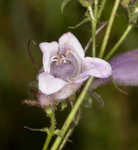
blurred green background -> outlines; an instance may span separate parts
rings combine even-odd
[[[38,73],[34,68],[28,56],[26,49],[28,40],[34,40],[38,43],[45,41],[49,41],[58,40],[59,36],[65,32],[70,31],[74,33],[79,39],[84,47],[90,37],[90,23],[86,24],[74,30],[69,29],[68,27],[76,24],[84,18],[85,9],[81,7],[77,1],[73,1],[66,7],[63,15],[61,14],[60,7],[62,0],[0,0],[0,150],[41,150],[45,137],[44,133],[34,132],[24,129],[24,126],[28,126],[34,128],[41,128],[49,125],[49,119],[45,117],[44,112],[39,108],[23,105],[22,100],[29,98],[33,98],[30,93],[30,86],[36,79]],[[129,95],[124,95],[118,91],[110,84],[106,86],[101,87],[96,91],[104,98],[105,105],[102,109],[96,100],[90,108],[82,107],[81,119],[79,124],[71,137],[72,142],[68,142],[65,148],[67,150],[137,150],[138,148],[138,87],[129,87],[125,88]],[[128,20],[126,11],[119,7],[107,49],[107,52],[114,45],[127,26]],[[122,45],[120,47],[118,53],[138,48],[138,28],[134,28]],[[114,0],[110,0],[107,4],[101,19],[101,23],[108,20]],[[69,109],[63,112],[59,111],[56,112],[57,122],[57,127],[61,127],[69,111]],[[32,50],[33,56],[41,67],[41,54],[39,48],[32,46]],[[104,29],[97,37],[97,49],[99,48],[104,34]],[[87,53],[90,53],[90,48]]]

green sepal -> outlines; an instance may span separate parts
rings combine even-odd
[[[61,104],[61,111],[65,110],[67,108],[68,104],[66,101],[62,101]]]
[[[88,95],[85,99],[84,104],[83,104],[85,108],[91,108],[93,101],[91,94],[90,96]]]
[[[115,82],[112,76],[111,75],[110,79],[114,87],[120,92],[126,95],[128,95],[128,93],[120,88],[118,86]]]
[[[45,111],[46,113],[49,117],[53,116],[54,112],[53,108],[49,106],[50,107],[46,107]]]

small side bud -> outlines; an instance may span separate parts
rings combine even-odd
[[[79,1],[82,6],[87,8],[92,4],[93,0],[79,0]]]
[[[132,4],[131,5],[130,4],[128,8],[128,12],[129,22],[132,24],[136,24],[134,25],[138,24],[138,7],[135,7],[137,6]]]
[[[120,0],[121,4],[123,8],[128,8],[128,6],[131,0]]]
[[[52,107],[47,107],[45,110],[46,114],[50,117],[53,115],[53,111]]]
[[[128,17],[129,21],[130,24],[134,24],[134,25],[138,24],[138,2],[135,1],[137,0],[122,0],[120,1],[122,6],[122,7],[126,9],[128,13]]]
[[[66,101],[62,101],[61,104],[61,111],[62,111],[66,109],[68,105]]]

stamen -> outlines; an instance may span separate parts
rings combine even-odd
[[[63,61],[61,57],[59,60],[59,64],[62,64],[62,60]]]
[[[58,57],[57,56],[53,56],[52,58],[51,56],[51,62],[57,62],[58,61]]]
[[[68,78],[69,79],[66,79],[67,82],[72,83],[72,80]]]
[[[58,55],[54,56],[51,57],[51,62],[56,62],[56,65],[59,65],[63,63],[61,62],[66,63],[68,63],[66,62],[71,60],[66,57],[69,53],[71,52],[69,51],[65,51],[68,53],[65,54],[66,56],[62,55]]]
[[[61,58],[62,56],[61,60],[64,62],[62,63],[67,63],[67,58],[66,57],[62,55]]]
[[[58,55],[51,57],[51,62],[56,62],[56,65],[59,65],[60,63],[60,56]]]
[[[66,49],[65,56],[67,57],[69,55],[70,51],[69,48],[67,51]]]

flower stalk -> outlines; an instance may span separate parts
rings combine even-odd
[[[106,3],[106,0],[102,0],[100,8],[97,16],[98,20],[99,20],[101,16]]]
[[[98,0],[95,0],[94,3],[94,12],[95,20],[92,20],[92,32],[93,42],[92,47],[93,51],[92,49],[93,52],[93,55],[91,56],[96,57],[96,32],[97,18],[98,4]]]
[[[48,134],[46,139],[42,150],[47,150],[53,135],[54,135],[55,129],[55,115],[52,109],[50,108],[46,108],[46,115],[47,113],[51,120],[51,126],[48,133],[46,134]]]
[[[100,33],[99,32],[107,25],[107,22],[103,23],[96,31],[96,35]],[[90,46],[90,44],[91,44],[93,39],[91,38],[93,37],[91,37],[88,42],[84,49],[85,53],[87,51]]]
[[[125,39],[131,30],[132,30],[133,26],[132,24],[129,24],[123,34],[120,38],[119,40],[115,45],[110,51],[105,58],[105,60],[107,60],[111,58],[118,48],[122,43]]]
[[[98,3],[98,0],[95,0],[94,3],[94,14],[91,6],[91,4],[88,8],[88,9],[91,21],[92,36],[93,41],[92,44],[92,56],[95,57],[96,55],[96,32],[97,18]]]
[[[74,128],[70,128],[67,132],[59,148],[59,150],[62,150],[68,140],[72,133]]]
[[[114,20],[117,10],[119,6],[120,0],[115,0],[114,6],[112,10],[108,25],[106,31],[103,41],[101,47],[99,56],[101,59],[104,55],[105,50],[107,45],[111,30]]]
[[[78,111],[78,112],[73,122],[71,122],[75,125],[72,126],[71,124],[72,127],[69,128],[63,140],[62,141],[62,142],[59,147],[59,150],[62,150],[66,143],[69,139],[69,138],[71,135],[75,127],[78,123],[80,119],[80,111]]]

